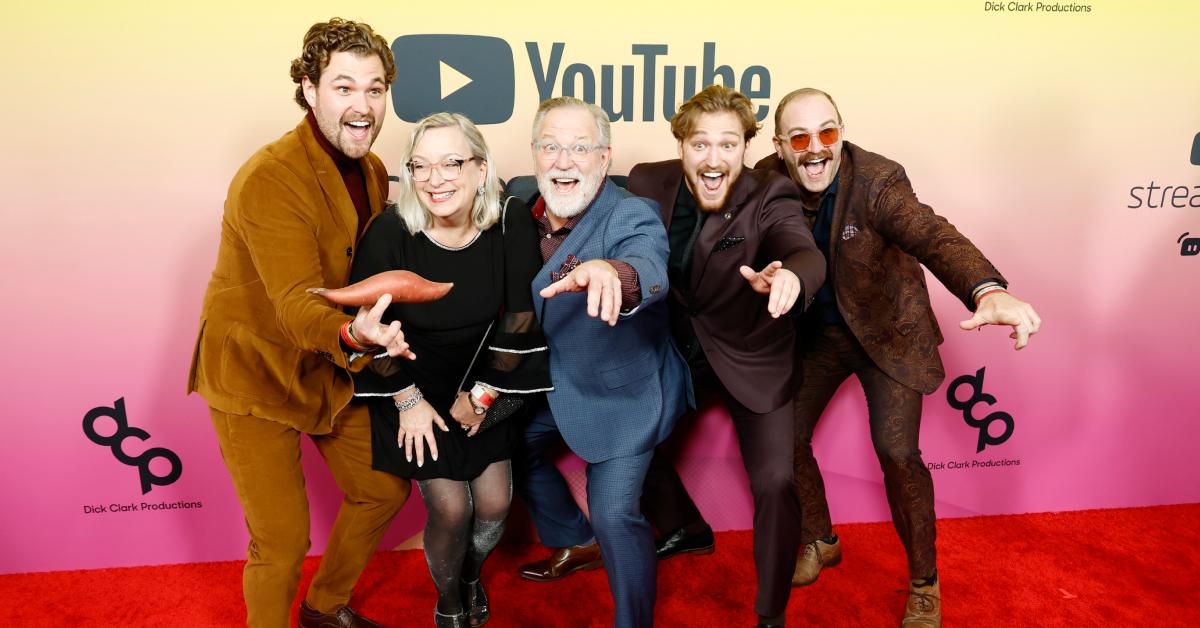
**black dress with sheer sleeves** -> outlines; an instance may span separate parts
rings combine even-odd
[[[382,322],[399,321],[416,360],[378,356],[366,369],[354,375],[356,396],[367,400],[372,422],[373,467],[406,478],[472,480],[493,462],[510,458],[519,434],[518,422],[510,418],[470,438],[449,412],[459,390],[468,390],[477,382],[507,394],[537,394],[551,389],[546,345],[532,308],[531,281],[541,265],[536,239],[536,227],[528,208],[515,198],[505,199],[501,220],[462,247],[449,248],[433,240],[423,232],[410,235],[398,213],[390,209],[374,221],[365,234],[350,273],[352,282],[389,270],[411,270],[432,281],[455,284],[443,299],[426,303],[393,303],[388,309]],[[403,449],[397,443],[399,416],[392,396],[415,384],[450,428],[447,433],[433,426],[439,457],[433,461],[426,446],[423,466],[405,460]]]

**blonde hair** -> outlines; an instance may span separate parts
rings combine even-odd
[[[753,104],[749,98],[737,91],[715,83],[707,87],[682,104],[670,121],[672,133],[677,140],[683,141],[690,136],[699,117],[704,114],[730,112],[737,117],[743,129],[743,137],[746,142],[756,136],[760,126],[755,116]]]
[[[401,194],[396,204],[396,210],[410,233],[414,234],[427,228],[431,221],[429,213],[420,203],[407,164],[412,157],[413,150],[428,129],[451,127],[459,129],[466,139],[473,158],[479,163],[488,165],[484,177],[482,194],[476,194],[471,212],[471,221],[482,232],[498,222],[501,213],[500,186],[497,171],[492,162],[491,153],[480,131],[469,119],[458,113],[443,112],[429,115],[418,122],[412,132],[404,156],[405,166],[400,171]]]

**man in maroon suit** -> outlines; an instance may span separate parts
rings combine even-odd
[[[987,324],[1010,325],[1019,350],[1041,326],[1033,307],[1007,293],[1007,281],[966,237],[917,199],[901,165],[843,140],[841,115],[829,94],[808,87],[785,95],[775,111],[775,153],[755,166],[788,175],[802,187],[805,211],[817,243],[828,262],[829,275],[799,325],[802,381],[794,402],[796,482],[803,511],[803,550],[792,581],[800,587],[815,581],[822,567],[840,562],[841,546],[833,531],[821,476],[810,445],[815,425],[840,384],[852,374],[859,378],[866,395],[872,440],[881,465],[893,521],[907,554],[911,582],[903,627],[933,628],[941,625],[941,607],[935,557],[935,521],[932,479],[917,447],[923,394],[933,393],[945,377],[937,348],[943,339],[931,308],[922,263],[975,314],[960,327],[971,330]]]
[[[673,335],[692,371],[695,389],[722,397],[732,417],[754,498],[754,553],[758,582],[756,609],[761,626],[782,626],[799,544],[801,510],[795,492],[793,457],[794,325],[786,315],[794,305],[806,306],[825,278],[825,263],[803,218],[798,187],[784,175],[744,168],[743,161],[748,142],[759,130],[750,99],[735,91],[717,85],[706,88],[681,106],[671,123],[682,159],[635,165],[628,178],[629,191],[658,202],[669,236],[669,301]],[[661,483],[650,478],[645,489],[650,502]],[[675,476],[669,465],[658,464],[651,470]],[[676,477],[666,484],[683,490]]]

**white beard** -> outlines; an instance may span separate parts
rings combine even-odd
[[[595,196],[603,182],[605,173],[601,171],[595,172],[585,177],[577,169],[569,171],[554,169],[539,175],[538,179],[539,191],[545,201],[548,210],[557,217],[563,219],[569,219],[583,212]],[[554,192],[553,179],[558,177],[569,177],[578,178],[579,182],[574,191],[566,195]]]

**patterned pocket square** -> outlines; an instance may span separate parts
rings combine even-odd
[[[580,260],[571,254],[568,254],[558,271],[551,271],[550,275],[552,282],[557,282],[569,275],[574,269],[580,265]]]
[[[720,252],[740,244],[745,241],[745,236],[735,235],[733,236],[727,236],[721,239],[715,248],[714,252]]]

